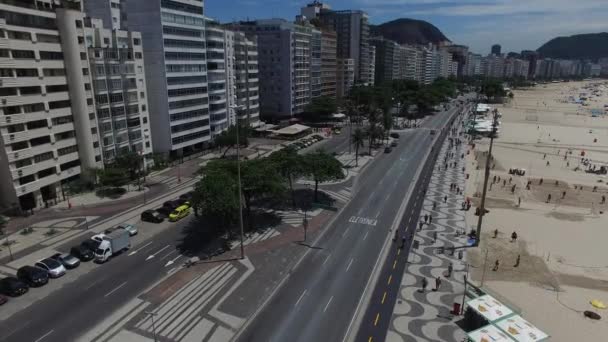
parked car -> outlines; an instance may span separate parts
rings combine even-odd
[[[181,205],[180,201],[178,200],[171,200],[163,203],[163,207],[169,208],[171,211],[174,210]]]
[[[392,151],[391,147],[387,147],[389,146],[385,147],[384,152],[385,153],[390,153]]]
[[[35,267],[45,270],[48,274],[50,278],[58,278],[65,275],[66,271],[65,267],[58,261],[50,258],[46,258],[35,263]]]
[[[98,247],[99,247],[100,241],[98,241],[91,239],[87,239],[81,242],[81,246],[83,246],[87,248],[93,252],[93,254]]]
[[[0,279],[0,293],[13,297],[20,296],[28,292],[29,288],[27,284],[20,280],[14,277],[9,277]]]
[[[430,131],[430,135],[435,135],[436,133],[436,129],[435,131],[434,129]]]
[[[58,253],[53,255],[50,258],[55,260],[61,263],[64,267],[68,269],[72,269],[77,268],[80,264],[80,260],[75,256],[71,254],[63,253],[65,254]]]
[[[164,217],[160,215],[157,211],[151,210],[147,210],[141,213],[141,220],[146,222],[159,223],[163,221]]]
[[[8,298],[4,297],[5,296],[0,295],[0,305],[2,305],[6,303],[7,301],[8,303]]]
[[[84,262],[92,260],[94,258],[94,254],[92,250],[85,246],[81,245],[73,246],[70,250],[70,255],[71,255],[79,259],[80,261]]]
[[[115,228],[119,229],[123,229],[130,233],[128,234],[131,236],[137,235],[138,233],[137,227],[135,225],[126,223],[122,223]]]
[[[390,137],[394,138],[395,139],[399,139],[400,135],[398,133],[394,132],[392,133],[390,133]]]
[[[192,200],[193,194],[195,192],[191,191],[190,192],[180,195],[179,198],[182,201],[188,201],[190,202]]]
[[[398,144],[396,140],[393,140],[391,143],[391,147],[397,147]]]
[[[190,211],[190,207],[188,206],[181,206],[177,208],[169,215],[169,220],[173,222],[175,222],[189,215]]]
[[[17,278],[21,280],[30,286],[42,286],[48,283],[49,276],[46,270],[37,267],[31,266],[24,266],[19,268],[17,272]]]
[[[170,214],[172,211],[173,210],[167,207],[162,207],[157,209],[156,210],[156,211],[158,214],[164,218],[168,218]]]

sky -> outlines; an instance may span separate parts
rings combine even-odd
[[[425,20],[436,26],[454,43],[468,45],[473,52],[487,54],[492,44],[501,44],[503,52],[519,52],[525,49],[535,50],[553,37],[584,33],[608,32],[608,0],[326,0],[322,2],[330,5],[332,9],[361,9],[369,13],[371,24],[378,24],[398,18],[409,18]],[[299,13],[299,9],[313,0],[205,0],[205,14],[222,22],[238,20],[278,17],[292,20]]]

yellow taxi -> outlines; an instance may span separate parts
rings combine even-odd
[[[174,222],[175,222],[185,217],[190,214],[190,207],[187,205],[182,205],[178,207],[169,215],[169,221]]]

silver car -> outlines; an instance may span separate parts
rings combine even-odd
[[[123,223],[119,225],[115,228],[123,229],[129,232],[129,235],[132,236],[136,235],[138,232],[138,231],[135,225],[130,224],[126,223]]]
[[[50,258],[46,258],[35,263],[35,266],[44,270],[48,273],[49,277],[53,278],[57,278],[63,276],[66,272],[65,268],[60,262]]]
[[[80,260],[76,257],[70,254],[64,254],[58,253],[51,256],[51,259],[55,260],[61,263],[65,268],[69,269],[73,269],[79,266],[80,264]]]

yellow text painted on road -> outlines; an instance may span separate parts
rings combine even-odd
[[[383,295],[383,297],[381,303],[382,304],[384,304],[387,294],[386,290]]]
[[[374,327],[375,325],[376,327],[379,320],[380,316],[380,313],[377,313],[374,323]]]
[[[390,275],[388,279],[387,285],[388,284],[389,286],[392,280],[392,275]]]

